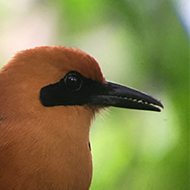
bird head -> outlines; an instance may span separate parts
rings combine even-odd
[[[18,94],[25,90],[24,96],[22,93],[22,98],[27,100],[32,99],[32,102],[39,101],[41,105],[46,107],[63,106],[86,106],[96,110],[96,108],[112,106],[126,108],[146,110],[156,111],[160,111],[160,107],[164,108],[160,101],[144,93],[128,87],[118,84],[106,81],[103,76],[100,68],[96,60],[86,53],[75,48],[68,48],[60,46],[54,47],[37,47],[33,49],[30,49],[19,52],[3,69],[4,73],[9,72],[9,80],[6,76],[3,81],[5,84],[7,79],[9,85],[11,79],[11,83],[15,88],[15,94]],[[30,97],[26,95],[30,93]]]

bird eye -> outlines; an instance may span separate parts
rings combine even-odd
[[[82,85],[82,77],[77,73],[70,73],[66,75],[64,79],[64,81],[68,88],[70,88],[72,90],[76,91],[80,89]]]

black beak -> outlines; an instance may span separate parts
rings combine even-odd
[[[53,106],[57,106],[61,105],[63,106],[86,105],[111,106],[126,108],[144,110],[161,111],[159,107],[163,108],[162,103],[154,98],[144,93],[128,87],[110,82],[100,83],[102,82],[91,80],[93,79],[86,78],[77,72],[71,71],[65,75],[63,79],[56,83],[48,85],[44,87],[40,90],[40,99],[42,104],[47,107]]]
[[[106,82],[98,93],[97,95],[91,96],[90,101],[91,105],[95,105],[110,106],[126,108],[135,109],[146,110],[157,111],[161,111],[159,107],[163,108],[163,106],[161,102],[150,96],[144,93],[134,89],[121,85],[109,82]]]

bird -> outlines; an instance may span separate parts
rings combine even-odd
[[[76,48],[60,46],[40,46],[20,51],[14,55],[12,59],[0,69],[0,190],[89,190],[92,178],[92,159],[90,145],[89,133],[91,124],[97,114],[100,110],[111,106],[125,108],[155,111],[160,111],[163,106],[161,102],[147,94],[126,86],[107,81],[102,74],[101,69],[97,61],[90,55]]]

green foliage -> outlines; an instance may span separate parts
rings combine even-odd
[[[162,101],[165,107],[161,113],[157,113],[118,109],[113,107],[108,113],[103,112],[102,116],[98,116],[91,129],[91,142],[94,167],[91,190],[127,190],[185,190],[189,189],[189,95],[189,43],[186,35],[174,8],[174,1],[170,0],[143,0],[139,1],[135,0],[98,0],[94,1],[90,0],[50,0],[48,1],[35,1],[32,6],[40,8],[45,7],[53,12],[57,14],[57,20],[53,45],[75,46],[87,52],[97,59],[101,67],[106,78],[116,82],[120,82],[151,94]]]

